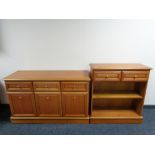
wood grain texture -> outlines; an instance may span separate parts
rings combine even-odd
[[[21,92],[16,92],[12,93],[8,93],[8,97],[10,102],[11,110],[13,116],[36,116],[36,108],[35,104],[34,95],[32,92],[25,92],[19,93]]]
[[[32,124],[48,123],[61,124],[59,123],[64,124],[89,124],[89,117],[11,117],[11,122],[14,123],[22,124],[25,123],[34,123]]]
[[[32,82],[17,82],[11,81],[13,82],[8,82],[4,83],[6,84],[6,87],[7,91],[11,91],[15,92],[17,91],[20,92],[18,91],[23,92],[28,91],[29,92],[33,91],[33,89]]]
[[[74,93],[68,92],[63,92],[62,95],[62,102],[63,112],[63,116],[81,116],[85,117],[88,116],[88,93],[78,92]]]
[[[90,124],[142,124],[143,123],[143,119],[141,118],[137,119],[137,118],[130,119],[132,118],[126,119],[128,118],[122,119],[124,118],[115,118],[117,119],[113,118],[107,118],[109,119],[101,118],[102,119],[95,118],[91,118],[90,116]]]
[[[4,78],[5,81],[36,81],[90,81],[89,74],[89,72],[87,71],[83,71],[75,70],[71,71],[67,70],[61,71],[47,71],[33,70],[29,71],[23,70],[25,71],[18,71]]]
[[[90,91],[88,90],[89,88],[89,83],[87,82],[61,82],[61,90],[64,92],[73,92],[71,91],[79,92],[77,91],[82,92],[80,91],[85,92]]]
[[[52,92],[50,91],[55,92],[60,91],[60,82],[49,82],[43,81],[45,82],[33,82],[34,91],[41,92],[45,92],[43,91],[47,92],[49,91]]]
[[[114,92],[116,93],[111,92],[107,93],[108,92],[104,92],[100,94],[93,94],[92,98],[95,99],[141,99],[144,97],[139,94],[135,92]]]
[[[121,71],[94,71],[93,75],[94,74],[93,80],[94,79],[96,81],[120,81],[121,79]]]
[[[47,92],[49,93],[43,92],[39,92],[35,93],[36,104],[37,114],[39,116],[62,116],[61,98],[61,93],[59,92]]]
[[[91,69],[94,70],[148,70],[153,69],[149,67],[142,64],[132,63],[108,63],[110,64],[106,63],[97,63],[95,64],[90,64]]]

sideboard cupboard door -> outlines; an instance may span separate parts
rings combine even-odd
[[[36,109],[35,105],[34,94],[31,92],[27,92],[21,93],[23,92],[18,92],[16,93],[8,93],[8,95],[10,103],[11,109],[13,116],[35,116],[36,114]]]
[[[36,92],[35,95],[36,100],[37,114],[40,116],[62,116],[61,103],[61,93],[59,92]]]
[[[62,95],[62,102],[63,112],[63,116],[87,116],[88,114],[88,93],[77,92],[73,93],[75,92],[63,92]]]

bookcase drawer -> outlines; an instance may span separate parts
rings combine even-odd
[[[122,81],[147,81],[148,80],[149,72],[150,71],[123,71],[122,74]]]
[[[43,91],[41,92],[48,91],[60,91],[60,82],[33,82],[34,90],[35,91],[41,91],[39,92]]]
[[[67,92],[68,91],[72,91],[70,92],[74,91],[78,91],[83,92],[84,91],[88,91],[88,82],[62,82],[61,85],[61,90]]]
[[[16,91],[14,92],[19,91],[33,91],[32,82],[6,82],[6,85],[7,91]]]
[[[121,79],[121,71],[94,71],[94,80],[97,81],[120,81]]]

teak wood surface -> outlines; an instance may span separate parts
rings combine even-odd
[[[91,69],[96,70],[148,70],[153,69],[145,65],[137,63],[93,63],[95,64],[90,64]]]
[[[36,81],[90,81],[89,74],[89,72],[88,71],[72,70],[63,70],[65,71],[60,70],[50,71],[51,70],[46,71],[42,70],[26,70],[22,71],[17,71],[14,73],[4,78],[5,81]]]

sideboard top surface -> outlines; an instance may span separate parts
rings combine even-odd
[[[47,70],[19,70],[21,71],[16,71],[16,72],[4,78],[5,81],[43,81],[41,80],[46,81],[88,81],[90,80],[89,73],[88,71],[74,70],[57,70],[53,71]]]
[[[91,69],[94,70],[150,70],[151,68],[142,64],[136,63],[95,63],[97,64],[93,63],[95,64],[90,64]]]

